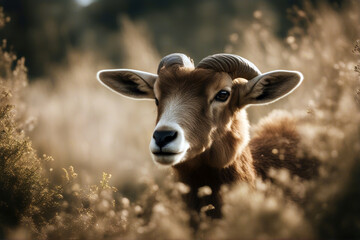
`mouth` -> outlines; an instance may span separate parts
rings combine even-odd
[[[173,165],[180,161],[181,157],[182,159],[183,152],[165,152],[161,151],[159,152],[152,152],[154,161],[159,164],[164,165]]]
[[[167,152],[159,151],[161,152],[154,152],[152,153],[156,156],[174,156],[178,154],[179,154],[181,153]]]

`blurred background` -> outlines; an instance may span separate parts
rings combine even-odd
[[[349,6],[341,1],[311,1],[305,2],[301,0],[251,1],[228,0],[224,1],[184,1],[110,0],[1,0],[0,4],[9,20],[0,32],[1,39],[7,39],[7,48],[20,57],[25,57],[25,61],[30,87],[26,94],[29,129],[34,144],[39,151],[53,156],[60,163],[71,163],[81,169],[100,167],[106,171],[116,172],[113,169],[137,166],[126,161],[138,161],[151,164],[147,147],[155,120],[155,108],[153,103],[143,102],[132,102],[108,92],[97,83],[95,77],[97,71],[103,68],[131,68],[151,72],[155,72],[160,59],[169,53],[182,52],[193,58],[196,63],[208,55],[221,52],[238,54],[254,62],[263,71],[284,68],[300,70],[288,63],[289,57],[285,55],[282,44],[287,49],[296,48],[296,36],[300,34],[299,29],[294,29],[294,25],[299,28],[307,24],[311,17],[304,15],[297,19],[298,11],[306,6],[313,11],[325,6],[339,11]],[[265,114],[259,110],[259,114],[251,114],[252,120],[256,121]],[[357,38],[355,29],[349,40],[349,45]],[[287,39],[290,30],[294,33]],[[302,102],[302,107],[306,106],[307,102]]]
[[[286,1],[282,0],[266,1],[258,0],[252,1],[248,0],[242,1],[231,0],[219,1],[214,0],[206,1],[169,1],[161,0],[157,1],[139,0],[51,0],[47,1],[41,0],[1,0],[0,3],[11,20],[1,32],[1,37],[7,39],[18,56],[25,56],[29,75],[31,79],[49,74],[51,66],[69,63],[67,59],[68,54],[73,51],[92,52],[96,53],[97,58],[104,58],[114,65],[122,65],[127,56],[123,36],[131,33],[126,32],[131,27],[135,28],[154,50],[154,58],[174,52],[183,52],[190,55],[197,62],[207,55],[226,50],[227,45],[232,42],[243,42],[244,32],[253,21],[254,17],[263,18],[267,25],[277,37],[284,38],[293,24],[289,11],[295,6],[302,8],[305,2],[301,0]],[[347,3],[339,0],[320,1],[322,5],[327,2],[332,6],[341,7]],[[319,1],[312,1],[314,9],[319,6]],[[144,58],[139,51],[139,58]]]
[[[230,196],[225,228],[208,225],[198,237],[215,236],[221,238],[238,237],[236,229],[241,229],[244,237],[302,237],[319,238],[339,236],[359,236],[359,208],[348,210],[353,214],[343,216],[335,210],[344,205],[348,206],[360,198],[359,193],[349,190],[358,184],[357,174],[348,174],[351,169],[358,169],[359,152],[360,94],[358,71],[360,48],[356,43],[360,36],[360,2],[335,0],[275,0],[271,1],[257,0],[197,0],[172,1],[128,0],[0,0],[3,11],[0,32],[2,43],[2,70],[2,78],[15,97],[11,100],[14,105],[16,125],[29,139],[38,156],[45,154],[56,160],[47,168],[50,185],[60,184],[65,174],[76,171],[76,181],[62,188],[61,212],[41,215],[45,219],[52,219],[46,227],[39,227],[41,221],[33,220],[38,230],[30,230],[45,238],[62,236],[61,231],[75,226],[84,230],[67,236],[89,239],[86,230],[101,225],[90,232],[99,238],[113,234],[117,236],[155,238],[161,234],[167,238],[190,238],[191,230],[183,225],[183,218],[167,223],[157,218],[167,216],[163,211],[178,212],[176,207],[169,208],[170,199],[154,194],[171,173],[168,169],[159,168],[152,162],[148,148],[156,118],[156,110],[154,101],[133,101],[114,94],[101,86],[96,79],[96,71],[106,68],[131,68],[155,73],[160,59],[169,53],[182,52],[194,59],[195,64],[208,55],[223,52],[237,54],[251,60],[263,72],[279,69],[298,70],[304,74],[305,79],[302,85],[291,95],[271,105],[249,108],[248,113],[252,126],[274,109],[287,110],[300,119],[302,134],[306,140],[303,147],[325,163],[322,177],[315,182],[305,184],[297,182],[297,194],[307,192],[309,197],[302,208],[292,207],[283,211],[279,193],[269,204],[264,192],[255,193],[255,204],[243,196],[249,194],[242,188]],[[114,185],[118,191],[114,198],[101,195],[96,201],[85,194],[78,202],[73,199],[73,193],[99,182],[100,178],[102,186]],[[269,223],[260,219],[275,212],[279,214],[271,227],[265,228]],[[102,212],[104,201],[114,204],[114,215]],[[252,228],[246,226],[247,218],[236,219],[240,215],[249,216],[255,223]],[[76,213],[67,206],[76,202],[81,205]],[[11,76],[12,82],[20,82],[21,87],[15,87],[3,76]],[[134,224],[134,229],[124,228],[125,220]],[[155,208],[154,212],[142,210],[148,204]],[[97,202],[94,208],[88,206],[83,201]],[[68,225],[60,218],[53,220],[49,215],[68,219]],[[338,218],[347,219],[335,229]],[[139,212],[145,216],[140,222],[135,216]],[[233,206],[239,199],[245,208]],[[163,202],[163,208],[156,208],[155,202]],[[132,207],[126,215],[123,211],[129,207],[129,200]],[[75,215],[79,222],[69,221]],[[103,172],[111,174],[113,178],[107,177]],[[286,223],[287,232],[281,228]],[[355,235],[343,235],[349,231]],[[343,194],[338,189],[349,191]],[[345,197],[337,200],[336,195]]]

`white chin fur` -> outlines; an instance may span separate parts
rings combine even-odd
[[[177,164],[184,160],[186,153],[189,148],[189,144],[185,139],[184,132],[178,124],[169,122],[165,122],[160,120],[156,127],[154,131],[165,130],[177,131],[177,138],[173,141],[166,145],[161,149],[163,153],[167,153],[170,155],[158,154],[154,154],[160,152],[160,148],[152,137],[149,148],[153,159],[155,163],[167,166],[172,166]]]
[[[186,152],[182,152],[177,154],[171,155],[161,155],[151,154],[153,159],[156,164],[159,164],[165,166],[173,166],[179,163],[184,159]]]

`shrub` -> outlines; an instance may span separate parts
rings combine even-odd
[[[19,59],[12,53],[6,51],[6,43],[5,40],[0,50],[0,159],[0,230],[2,236],[7,228],[17,226],[23,217],[29,217],[35,220],[39,227],[45,220],[51,216],[52,209],[56,208],[56,204],[54,200],[56,197],[56,191],[49,188],[49,184],[47,179],[43,170],[43,163],[51,160],[51,158],[46,156],[39,158],[36,152],[31,146],[31,142],[25,135],[22,127],[23,123],[19,118],[21,114],[17,114],[21,106],[20,97],[20,93],[27,84],[27,76],[23,58]],[[19,108],[14,106],[15,103]]]

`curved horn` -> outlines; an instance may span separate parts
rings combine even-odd
[[[167,68],[175,65],[179,65],[184,67],[193,68],[194,68],[194,65],[192,60],[184,54],[180,53],[174,53],[166,56],[160,61],[157,72],[159,75],[159,71],[164,67]]]
[[[229,74],[233,79],[240,77],[249,80],[261,74],[259,70],[253,63],[246,59],[236,55],[230,54],[216,54],[207,57],[200,61],[196,68],[208,69],[212,69],[219,72],[225,72]]]

